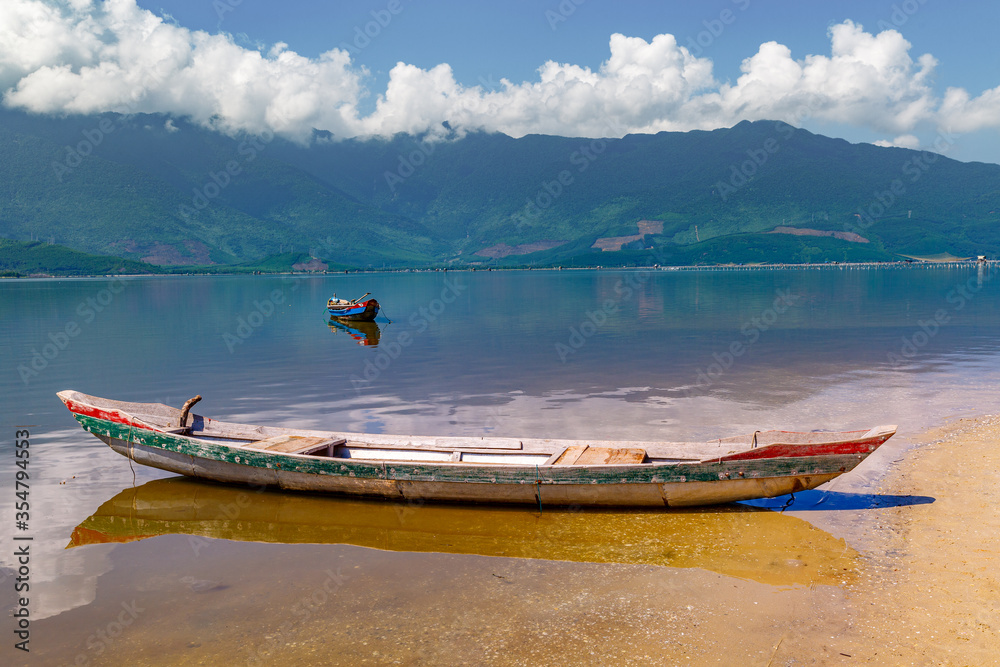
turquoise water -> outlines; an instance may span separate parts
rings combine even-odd
[[[845,267],[803,270],[435,272],[315,276],[194,277],[66,280],[5,280],[0,283],[0,426],[4,489],[14,477],[14,432],[29,430],[35,589],[32,603],[39,632],[59,627],[60,659],[98,655],[86,642],[91,630],[87,609],[107,611],[130,595],[126,589],[156,574],[170,578],[161,599],[173,602],[188,594],[201,564],[227,572],[217,557],[248,565],[261,559],[260,545],[237,542],[201,554],[177,537],[156,537],[174,560],[157,559],[144,544],[91,545],[64,551],[75,526],[134,481],[128,462],[79,428],[54,394],[65,388],[124,400],[162,402],[177,406],[196,393],[205,397],[197,411],[217,418],[275,425],[400,433],[627,439],[702,439],[767,428],[843,430],[896,422],[903,438],[955,417],[997,412],[1000,375],[1000,283],[996,267],[861,269]],[[353,332],[329,326],[323,304],[334,292],[349,299],[370,291],[384,307],[376,330]],[[320,553],[362,565],[369,550],[328,545]],[[864,490],[886,464],[878,461],[854,474],[846,488]],[[255,603],[228,597],[224,617],[237,616]],[[157,470],[135,468],[136,485],[167,475]],[[3,499],[0,517],[5,527],[14,525],[12,499]],[[11,569],[0,584],[8,605]],[[305,575],[292,569],[282,575],[301,584]],[[0,560],[5,569],[14,564],[7,553]]]

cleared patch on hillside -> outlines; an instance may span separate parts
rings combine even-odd
[[[328,268],[328,264],[317,258],[311,257],[309,261],[296,263],[292,265],[292,269],[296,271],[304,271],[311,272],[326,271]]]
[[[853,232],[829,231],[818,230],[806,228],[797,228],[784,226],[780,226],[769,232],[767,232],[773,234],[787,234],[799,236],[820,236],[831,237],[855,243],[870,243],[868,239]]]
[[[183,252],[177,246],[164,243],[142,243],[129,239],[111,244],[108,249],[116,252],[123,250],[128,253],[141,254],[142,261],[151,264],[162,266],[210,265],[215,264],[210,257],[210,250],[203,242],[196,240],[189,240],[183,241]]]
[[[637,222],[639,233],[635,235],[598,238],[591,247],[598,248],[603,251],[617,251],[621,249],[623,245],[640,240],[646,235],[655,235],[662,234],[663,228],[663,221],[642,220]]]
[[[939,263],[944,262],[966,261],[972,259],[971,257],[959,257],[946,252],[929,255],[920,256],[900,254],[901,257],[923,262]]]
[[[512,246],[503,243],[485,248],[474,253],[475,255],[494,259],[502,258],[513,255],[522,255],[551,249],[562,245],[567,242],[563,240],[544,240],[540,241]]]

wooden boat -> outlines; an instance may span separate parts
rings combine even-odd
[[[853,469],[897,431],[895,426],[881,426],[864,431],[803,433],[767,431],[697,443],[562,440],[530,438],[401,436],[296,429],[226,423],[188,412],[201,397],[190,398],[180,410],[161,404],[120,402],[71,391],[57,394],[85,429],[135,462],[177,473],[224,482],[277,486],[283,489],[420,501],[523,503],[535,505],[691,506],[777,496],[816,487]]]
[[[328,323],[328,327],[335,332],[341,331],[346,333],[357,342],[358,345],[365,346],[377,347],[380,341],[381,330],[378,324],[372,321],[343,321],[335,317],[331,317]]]
[[[335,296],[328,300],[327,307],[330,317],[348,321],[374,321],[380,309],[378,301],[374,299],[363,300],[371,293],[367,293],[358,299],[350,300],[340,299]]]
[[[735,504],[671,510],[644,508],[546,508],[541,513],[514,506],[456,505],[378,501],[300,493],[285,493],[205,482],[183,477],[170,477],[124,489],[104,503],[74,529],[67,548],[110,543],[128,543],[162,535],[184,535],[214,539],[273,544],[342,544],[393,552],[434,553],[589,563],[612,563],[702,569],[775,586],[841,585],[860,573],[859,553],[845,542],[799,518],[773,510]]]

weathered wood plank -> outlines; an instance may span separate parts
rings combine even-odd
[[[640,448],[621,448],[599,447],[581,445],[566,448],[563,454],[558,457],[553,465],[563,466],[578,465],[640,464],[647,460],[646,451]]]
[[[544,461],[541,465],[545,466],[549,466],[554,465],[556,461],[560,459],[566,451],[567,447],[563,447],[552,454],[549,458]]]
[[[564,451],[552,465],[563,466],[574,465],[577,461],[589,447],[588,445],[576,445],[572,446],[566,447]]]
[[[277,453],[284,453],[288,454],[309,452],[322,448],[330,448],[344,443],[345,439],[333,439],[329,438],[281,435],[241,445],[241,447]]]
[[[642,464],[646,459],[646,450],[635,448],[611,448],[589,447],[581,455],[576,461],[576,465],[621,464]]]

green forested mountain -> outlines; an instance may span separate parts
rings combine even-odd
[[[308,147],[265,135],[229,137],[156,115],[49,118],[2,110],[0,114],[0,236],[15,240],[45,239],[78,250],[174,265],[243,264],[281,253],[306,253],[332,263],[365,267],[459,264],[623,264],[891,259],[898,254],[1000,255],[1000,165],[958,162],[936,154],[851,144],[773,122],[744,122],[730,129],[630,136],[601,140],[539,136],[513,137],[480,133],[433,143],[402,134],[390,140],[342,140],[318,132]],[[777,228],[815,230],[806,235],[767,233]]]

